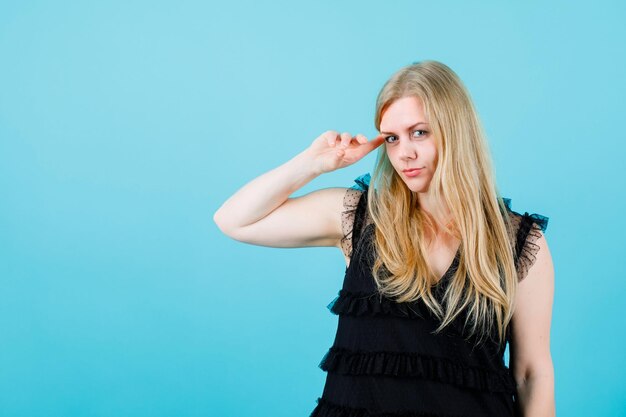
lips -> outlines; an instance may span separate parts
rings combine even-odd
[[[420,174],[423,168],[413,168],[415,169],[411,169],[403,170],[404,175],[408,177],[414,177]]]

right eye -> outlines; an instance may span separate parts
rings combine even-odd
[[[389,140],[392,139],[397,139],[397,137],[392,135],[393,136],[388,136],[383,139],[388,143],[393,143],[393,140]]]

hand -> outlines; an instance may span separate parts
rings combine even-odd
[[[310,146],[306,151],[312,159],[315,171],[320,174],[330,172],[350,165],[361,159],[384,142],[384,137],[381,135],[370,141],[362,134],[358,134],[353,137],[347,132],[340,134],[335,131],[327,131],[314,140]]]

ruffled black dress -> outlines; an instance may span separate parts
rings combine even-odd
[[[518,412],[516,405],[516,383],[504,361],[504,348],[491,339],[475,345],[463,333],[461,318],[438,334],[432,334],[439,322],[423,302],[399,303],[380,295],[371,274],[373,225],[366,208],[370,174],[365,174],[355,180],[356,185],[347,190],[344,200],[345,210],[343,214],[345,252],[350,255],[350,265],[346,270],[342,288],[337,297],[328,306],[331,312],[338,315],[338,326],[334,343],[318,366],[328,373],[323,391],[310,417],[364,417],[487,416],[515,416]],[[519,280],[523,279],[535,259],[538,248],[535,242],[547,228],[548,218],[538,214],[519,214],[510,209],[510,199],[503,199],[517,231],[510,236],[517,240],[516,263]],[[435,296],[441,301],[446,284],[459,265],[460,249],[450,267],[433,289]],[[511,337],[509,325],[507,332],[507,344]]]

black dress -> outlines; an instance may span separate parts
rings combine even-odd
[[[439,334],[430,333],[437,328],[438,321],[421,300],[410,303],[398,303],[379,294],[371,274],[373,225],[366,208],[370,174],[365,174],[355,180],[356,185],[347,190],[344,200],[345,210],[343,219],[345,239],[344,251],[350,255],[350,265],[346,269],[343,286],[338,295],[328,306],[331,312],[338,315],[338,326],[334,343],[318,366],[327,373],[324,389],[310,417],[351,417],[380,416],[388,417],[463,416],[514,416],[518,413],[516,405],[516,384],[509,369],[504,362],[504,348],[492,340],[484,341],[477,345],[467,340],[462,329],[462,319],[456,320]],[[516,263],[519,280],[523,278],[534,261],[538,246],[534,243],[547,226],[548,218],[537,214],[518,214],[510,210],[510,199],[503,199],[516,229],[517,248]],[[433,288],[434,294],[441,301],[446,283],[459,265],[460,248],[450,267]],[[507,343],[510,338],[510,325],[507,331]]]

